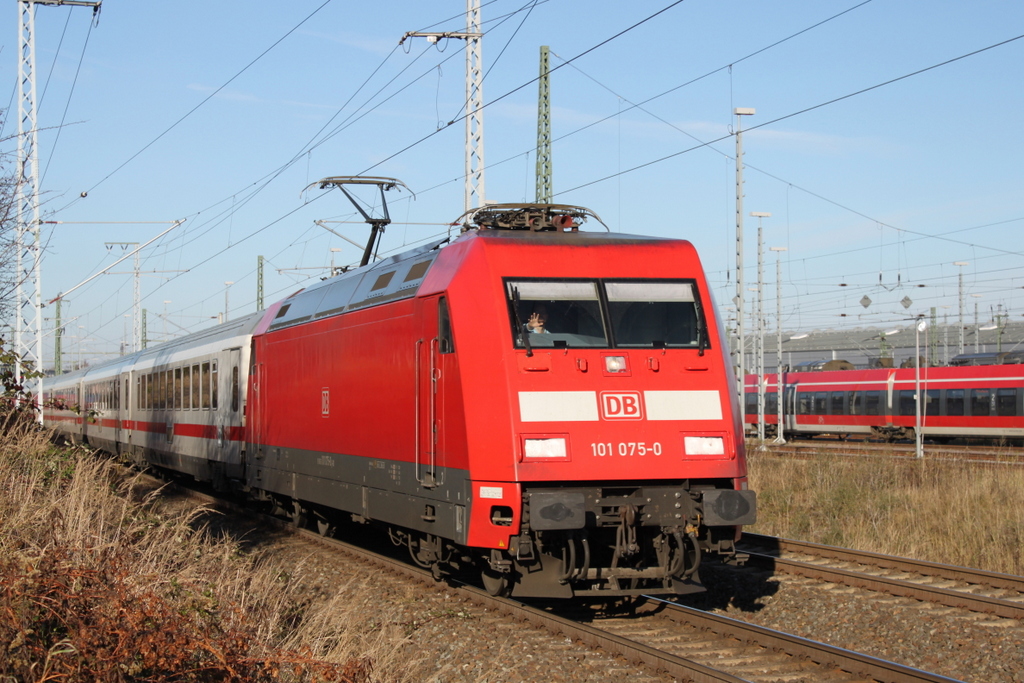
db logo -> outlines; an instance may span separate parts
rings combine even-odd
[[[639,392],[602,392],[600,396],[602,413],[605,420],[639,420],[643,418],[643,413],[641,399]]]

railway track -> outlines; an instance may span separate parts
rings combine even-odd
[[[748,533],[744,533],[739,547],[740,551],[749,554],[751,564],[762,568],[894,595],[1010,619],[1024,620],[1024,577],[1016,576],[833,547]]]
[[[896,683],[955,681],[950,678],[722,616],[718,616],[668,601],[649,599],[631,607],[625,614],[601,607],[581,611],[577,605],[567,608],[563,604],[531,605],[489,595],[485,590],[467,585],[457,585],[460,595],[488,610],[622,658],[636,666],[681,681],[732,683],[790,681],[815,681],[842,683],[881,681]],[[437,584],[430,572],[399,559],[387,557],[337,539],[325,537],[312,530],[299,529],[281,519],[266,517],[266,521],[314,543],[379,567],[380,571],[414,580],[432,588]],[[251,511],[194,490],[187,493],[211,506],[252,515]]]
[[[774,444],[768,439],[763,445],[763,449],[756,439],[747,439],[747,452],[751,454],[763,452],[768,454],[801,457],[811,457],[823,452],[839,455],[860,456],[869,455],[893,457],[914,458],[916,454],[914,443],[886,443],[856,440],[827,440],[823,439],[791,440],[783,445]],[[924,447],[924,457],[934,459],[957,460],[967,460],[981,464],[1024,465],[1024,448],[1008,446],[978,445],[951,445],[926,443]]]

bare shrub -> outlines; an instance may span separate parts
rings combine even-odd
[[[148,497],[140,503],[132,500],[133,480],[124,481],[113,466],[82,451],[52,448],[38,433],[29,433],[17,442],[0,441],[0,544],[0,677],[38,681],[229,681],[324,680],[358,683],[374,680],[374,658],[357,649],[363,642],[345,634],[343,624],[329,624],[315,606],[296,597],[297,581],[269,560],[243,556],[234,542],[213,538],[195,525],[195,514],[158,515]],[[286,625],[302,621],[323,636],[318,640]]]

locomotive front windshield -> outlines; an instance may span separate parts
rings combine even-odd
[[[514,342],[516,348],[533,347],[603,348],[709,348],[699,295],[692,280],[606,280],[572,281],[509,280],[506,284]]]

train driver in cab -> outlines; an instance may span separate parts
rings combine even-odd
[[[532,333],[536,333],[545,334],[550,332],[546,327],[548,316],[546,308],[543,304],[537,304],[534,309],[526,325],[528,331]]]

